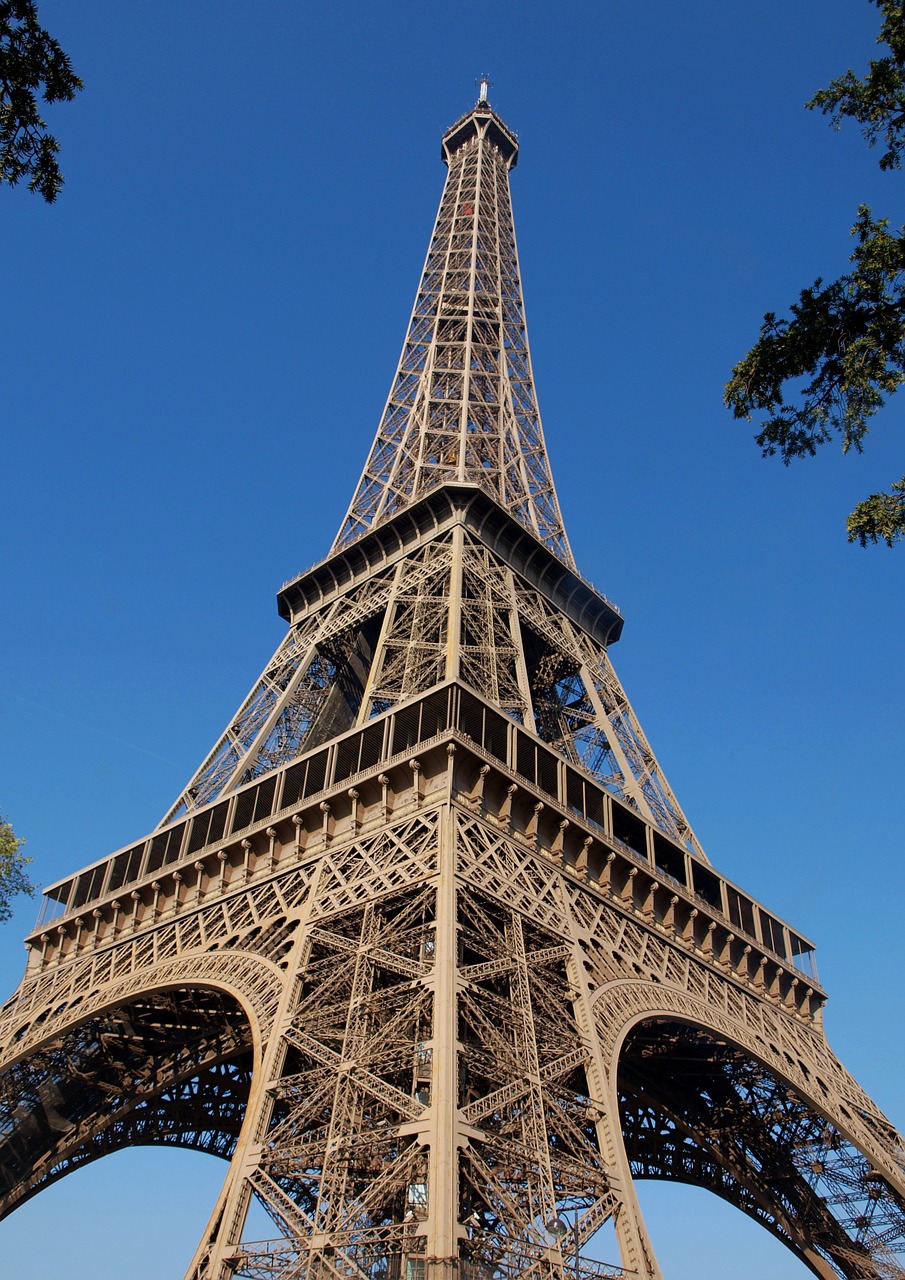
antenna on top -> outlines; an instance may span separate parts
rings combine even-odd
[[[479,87],[479,102],[484,103],[488,102],[488,89],[494,86],[487,75],[481,75],[475,82]]]

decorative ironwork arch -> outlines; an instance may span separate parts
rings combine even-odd
[[[18,1029],[22,1052],[5,1067],[0,1084],[0,1216],[75,1169],[116,1150],[135,1145],[181,1146],[230,1159],[244,1122],[253,1072],[260,1059],[261,1021],[269,1013],[259,991],[242,990],[221,974],[223,956],[181,957],[164,981],[160,969],[140,971],[91,993],[91,998],[43,1009]]]
[[[632,1177],[678,1181],[710,1190],[764,1226],[822,1279],[901,1275],[897,1258],[905,1243],[905,1189],[893,1132],[888,1130],[889,1165],[880,1169],[871,1103],[855,1110],[842,1093],[850,1079],[825,1047],[807,1062],[764,1035],[764,1028],[747,1030],[741,1020],[730,1027],[709,1007],[678,991],[642,982],[631,984],[632,1015],[609,1030],[611,1082],[627,1164]],[[596,993],[598,1025],[606,1019],[608,986]],[[865,1125],[874,1139],[865,1143]]]

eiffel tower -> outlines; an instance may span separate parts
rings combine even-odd
[[[366,465],[329,556],[278,592],[288,634],[221,737],[161,823],[151,833],[48,889],[21,985],[0,1011],[0,1209],[4,1214],[84,1163],[133,1144],[180,1146],[219,1155],[229,1163],[223,1188],[186,1274],[189,1280],[454,1280],[659,1278],[633,1179],[669,1179],[708,1188],[764,1225],[819,1278],[905,1278],[905,1154],[898,1134],[829,1050],[820,1018],[824,999],[809,940],[717,871],[701,851],[608,659],[623,626],[619,611],[579,574],[570,551],[546,455],[530,363],[509,188],[519,142],[488,102],[485,82],[478,101],[441,139],[447,177],[397,371]],[[610,1265],[582,1259],[581,1251],[604,1227],[621,1257]]]

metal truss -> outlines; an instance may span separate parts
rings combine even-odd
[[[151,1143],[205,1150],[230,1162],[223,1188],[185,1276],[195,1280],[660,1280],[632,1179],[651,1177],[703,1185],[754,1217],[823,1280],[905,1280],[905,1152],[899,1135],[831,1053],[821,1025],[823,998],[806,939],[719,874],[705,859],[611,666],[607,649],[622,628],[619,613],[574,571],[547,463],[530,369],[508,184],[518,145],[483,97],[443,138],[449,174],[397,376],[365,471],[330,557],[279,592],[289,634],[163,822],[144,839],[50,888],[21,986],[0,1010],[0,1216],[76,1167],[122,1147]],[[252,1202],[267,1213],[269,1239],[253,1238]],[[593,1258],[607,1232],[620,1261]]]
[[[611,667],[604,644],[570,623],[556,601],[530,585],[499,550],[462,531],[427,527],[403,559],[381,565],[324,604],[318,602],[293,615],[291,630],[213,749],[161,822],[166,825],[363,721],[455,675],[584,767],[695,852],[702,852]],[[448,483],[467,484],[490,494],[508,514],[552,552],[564,572],[574,569],[549,468],[532,380],[508,180],[519,145],[484,99],[443,136],[448,176],[396,379],[365,470],[328,562],[350,576],[341,554],[377,526],[400,525],[419,499]]]
[[[399,365],[370,455],[333,549],[342,548],[434,487],[452,480],[485,486],[511,514],[567,563],[573,564],[548,463],[530,363],[508,177],[519,151],[515,138],[485,102],[444,135],[444,156],[449,169]]]
[[[377,575],[333,604],[311,615],[289,632],[214,747],[162,821],[162,826],[294,758],[311,738],[313,726],[320,721],[321,740],[347,728],[352,718],[342,710],[361,697],[359,669],[366,656],[360,649],[368,644],[368,622],[384,610],[391,591],[390,575]]]
[[[155,1141],[231,1156],[243,1119],[251,1072],[251,1050],[247,1022],[237,1005],[219,993],[185,989],[158,993],[106,1010],[79,1023],[10,1069],[0,1101],[0,1197],[14,1196],[13,1205],[75,1168],[120,1147]]]
[[[522,588],[518,593],[518,607],[534,706],[535,727],[540,736],[602,780],[613,793],[625,798],[663,830],[702,856],[703,852],[662,771],[615,672],[606,649],[559,613],[538,591]]]
[[[521,576],[503,557],[459,525],[421,540],[394,568],[351,588],[332,603],[296,621],[289,635],[215,748],[165,820],[167,824],[295,758],[299,754],[453,677],[462,680],[658,825],[701,857],[703,853],[660,767],[616,675],[606,649]]]
[[[905,1242],[905,1204],[891,1192],[884,1178],[832,1123],[805,1103],[791,1087],[733,1045],[681,1023],[655,1021],[636,1028],[626,1042],[618,1073],[623,1133],[635,1176],[672,1178],[710,1188],[763,1224],[805,1262],[822,1271],[821,1259],[847,1277],[901,1277]]]
[[[131,920],[120,920],[112,901],[93,908],[100,925],[90,934],[62,924],[0,1020],[0,1162],[3,1212],[83,1162],[137,1141],[185,1145],[232,1160],[223,1192],[188,1273],[190,1280],[274,1277],[423,1277],[598,1279],[624,1274],[659,1276],[633,1189],[633,1176],[675,1179],[707,1187],[752,1215],[825,1280],[900,1280],[905,1273],[905,1162],[899,1137],[833,1057],[822,1034],[818,1008],[782,977],[748,961],[748,952],[667,895],[652,895],[623,853],[614,863],[581,821],[549,812],[525,778],[514,788],[501,768],[479,771],[480,756],[441,739],[330,794],[276,814],[253,863],[204,854],[229,869],[224,880],[198,873],[199,893],[183,895],[183,874],[171,871]],[[622,1262],[605,1265],[580,1257],[606,1222],[614,1227]],[[270,1240],[248,1238],[244,1225],[253,1198],[274,1223]]]

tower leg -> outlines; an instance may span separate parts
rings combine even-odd
[[[586,955],[573,913],[566,911],[570,921],[572,952],[568,966],[570,984],[575,995],[573,1009],[576,1025],[587,1052],[586,1071],[598,1142],[607,1168],[610,1189],[614,1202],[613,1219],[622,1265],[627,1272],[647,1280],[662,1280],[661,1272],[646,1228],[622,1140],[618,1098],[614,1073],[608,1069],[597,1034],[593,1012],[593,992]]]
[[[455,839],[448,809],[442,822],[437,887],[435,936],[433,943],[435,962],[430,984],[433,988],[433,1023],[430,1127],[427,1134],[430,1146],[428,1216],[426,1224],[428,1265],[431,1280],[453,1280],[458,1263],[458,1228],[459,1180],[457,1021],[456,1017],[458,954],[458,934],[456,920],[456,861]]]

